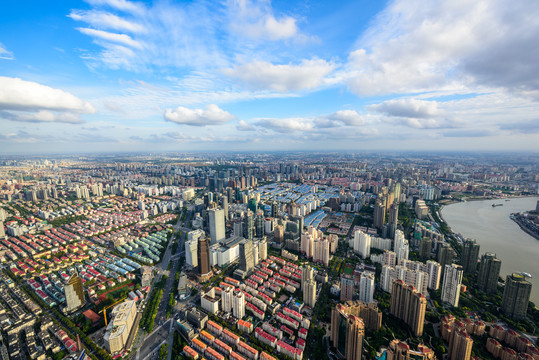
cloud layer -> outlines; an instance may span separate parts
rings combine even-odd
[[[164,115],[164,120],[172,122],[182,125],[198,126],[215,125],[221,125],[235,118],[233,115],[221,109],[215,104],[206,105],[206,109],[190,109],[183,107],[178,107],[174,109],[166,109]]]

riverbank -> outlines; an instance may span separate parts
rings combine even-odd
[[[510,219],[517,223],[521,229],[538,240],[539,240],[539,232],[534,231],[528,227],[531,224],[526,223],[527,219],[523,219],[517,214],[510,214]]]

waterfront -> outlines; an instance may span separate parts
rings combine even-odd
[[[461,233],[464,237],[475,238],[481,247],[480,254],[493,251],[502,262],[500,275],[505,279],[505,275],[515,272],[529,272],[534,278],[528,279],[532,284],[532,290],[531,299],[535,304],[539,304],[539,241],[525,232],[513,221],[508,217],[512,213],[535,209],[538,197],[528,197],[526,198],[514,198],[509,201],[501,200],[494,200],[474,201],[457,203],[446,206],[441,210],[443,218],[455,233]],[[504,204],[493,208],[492,204]]]

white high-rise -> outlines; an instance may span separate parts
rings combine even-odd
[[[316,283],[314,280],[310,280],[305,282],[303,292],[303,297],[304,303],[312,308],[314,308],[316,301]]]
[[[439,288],[442,270],[441,271],[441,266],[438,262],[431,260],[430,260],[426,262],[427,272],[429,276],[429,281],[428,288],[434,290],[438,290]]]
[[[225,221],[224,210],[220,209],[213,209],[209,211],[209,227],[211,240],[211,244],[214,244],[220,241],[225,239],[226,235],[225,230]]]
[[[460,292],[462,281],[463,273],[463,269],[460,265],[452,264],[447,266],[446,264],[443,279],[441,299],[444,302],[450,304],[455,307],[457,307],[459,302]]]
[[[245,296],[243,292],[241,291],[237,291],[233,296],[233,316],[238,319],[242,319],[245,315]]]
[[[267,259],[267,242],[264,236],[259,242],[258,247],[259,261],[263,261]]]
[[[328,266],[330,258],[330,244],[328,240],[329,239],[324,239],[320,238],[314,241],[314,248],[313,261],[316,262],[320,262],[324,264],[326,266]]]
[[[233,304],[233,295],[234,297],[233,291],[234,291],[233,287],[226,286],[222,289],[221,296],[221,303],[222,311],[227,312],[225,313],[230,313],[232,312]]]
[[[198,238],[194,239],[193,239],[185,241],[185,254],[186,264],[192,268],[196,268],[198,265],[198,258],[197,254],[198,246]]]
[[[409,244],[407,240],[405,239],[404,234],[401,230],[396,230],[394,240],[394,251],[396,254],[397,261],[400,259],[408,259],[409,251]]]
[[[369,303],[373,302],[373,298],[375,286],[374,274],[370,273],[364,273],[360,275],[359,296],[359,300],[365,303]]]
[[[369,257],[370,255],[371,243],[371,236],[368,234],[360,230],[357,230],[354,235],[354,237],[352,241],[354,250],[356,252],[364,259]]]

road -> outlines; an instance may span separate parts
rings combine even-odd
[[[174,328],[174,323],[173,319],[167,320],[166,315],[171,292],[176,291],[173,289],[174,283],[175,275],[178,270],[180,255],[184,250],[184,244],[186,237],[186,233],[189,231],[188,224],[191,220],[193,213],[189,211],[182,225],[181,216],[174,228],[174,232],[168,245],[164,255],[163,260],[160,265],[155,265],[158,270],[158,274],[154,280],[154,284],[164,275],[168,276],[158,308],[155,318],[155,326],[158,326],[152,333],[147,336],[141,328],[139,332],[141,336],[135,341],[135,345],[140,345],[136,353],[136,359],[144,360],[150,355],[156,351],[158,352],[160,346],[171,338]],[[182,230],[182,234],[179,240],[176,251],[173,255],[171,245],[174,241],[178,230]],[[169,341],[169,354],[171,354],[172,348],[172,341]],[[170,271],[167,270],[170,262],[171,264]]]

